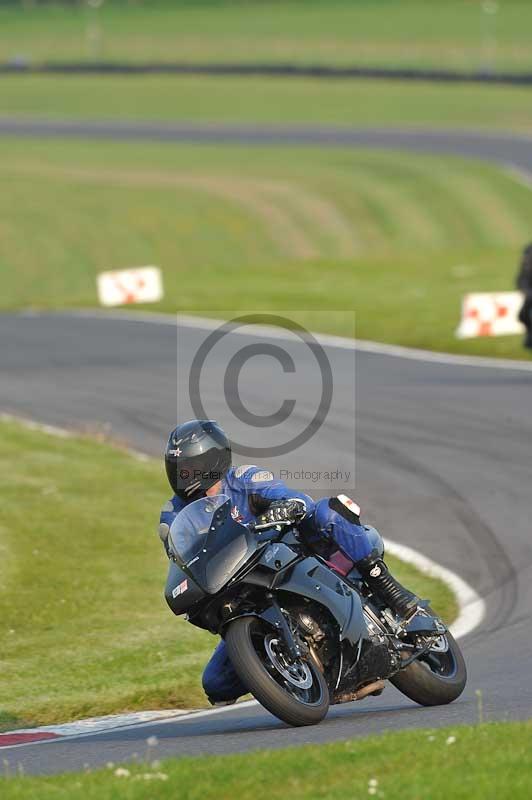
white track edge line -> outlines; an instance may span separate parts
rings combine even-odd
[[[256,700],[249,700],[222,707],[183,712],[177,710],[174,716],[144,722],[128,724],[109,729],[60,736],[53,738],[21,743],[13,745],[0,746],[0,754],[8,750],[24,747],[76,740],[82,738],[104,735],[135,729],[139,729],[185,721],[230,712],[238,709],[247,708],[259,705]],[[43,729],[38,727],[32,730],[36,733]],[[14,735],[19,731],[15,730],[4,734],[10,733]],[[47,732],[51,732],[51,726],[46,726]]]
[[[495,369],[526,372],[532,372],[532,362],[521,360],[471,356],[426,350],[359,339],[355,339],[314,332],[308,332],[320,344],[332,348],[364,352],[402,359],[455,366]],[[203,330],[215,330],[225,324],[227,320],[157,312],[110,312],[97,309],[66,310],[45,312],[28,310],[19,312],[19,316],[34,317],[52,316],[132,322],[153,324],[166,326],[195,328]],[[230,333],[237,335],[254,336],[286,340],[292,339],[287,333],[272,326],[248,325],[243,329],[236,329]]]
[[[449,569],[441,565],[414,549],[405,545],[396,543],[386,538],[384,544],[387,552],[416,567],[425,574],[438,578],[450,588],[457,600],[459,608],[459,615],[448,629],[456,639],[465,637],[473,631],[484,619],[486,611],[486,604],[477,592],[461,577]]]

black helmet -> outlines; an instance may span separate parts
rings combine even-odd
[[[167,476],[171,486],[177,496],[186,501],[194,500],[205,495],[206,490],[222,479],[231,465],[231,446],[226,434],[214,420],[193,420],[184,423],[175,428],[170,435],[165,452],[165,464]]]

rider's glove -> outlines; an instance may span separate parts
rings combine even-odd
[[[257,522],[254,528],[257,530],[278,525],[291,525],[301,520],[306,515],[306,505],[304,501],[299,499],[291,499],[272,503],[266,511],[257,518]]]

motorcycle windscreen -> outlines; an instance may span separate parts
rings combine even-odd
[[[213,594],[221,590],[255,551],[257,546],[255,538],[246,527],[234,521],[231,515],[231,500],[226,494],[200,499],[188,505],[178,514],[171,527],[169,535],[169,548],[171,553],[200,587],[208,594]]]

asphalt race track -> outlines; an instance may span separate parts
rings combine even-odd
[[[224,753],[340,739],[381,731],[474,722],[477,718],[477,691],[481,689],[486,719],[529,718],[532,714],[531,660],[532,656],[532,554],[530,506],[532,413],[528,391],[532,391],[532,371],[420,360],[363,351],[325,347],[334,377],[334,399],[322,429],[301,451],[287,454],[281,463],[289,469],[327,470],[337,466],[356,468],[355,492],[366,517],[391,539],[412,546],[462,576],[486,601],[486,615],[481,625],[462,642],[471,679],[463,696],[451,706],[432,708],[417,707],[389,686],[381,697],[332,708],[325,722],[313,728],[289,729],[255,704],[112,732],[2,750],[2,757],[34,773],[58,772],[125,760],[144,753],[146,736],[158,736],[157,755]],[[166,434],[177,418],[192,417],[186,377],[190,362],[207,333],[200,328],[179,328],[164,320],[149,322],[96,314],[5,314],[0,316],[0,409],[51,424],[92,430],[103,425],[113,436],[144,452],[160,455]],[[287,127],[209,126],[0,119],[0,135],[78,137],[186,141],[391,147],[419,152],[446,152],[494,160],[526,171],[532,169],[532,140],[521,136],[467,132],[436,132]],[[206,410],[228,427],[230,435],[243,440],[250,428],[235,423],[219,385],[236,339],[239,347],[260,342],[255,336],[227,336],[201,390]],[[251,360],[243,370],[249,406],[266,413],[278,408],[283,389],[278,362],[264,356]],[[316,394],[315,364],[304,343],[286,345],[297,366],[297,402],[286,431],[297,433],[312,413],[311,400]],[[315,495],[354,488],[351,481],[305,487]],[[236,457],[243,464],[257,459]],[[154,534],[159,511],[154,508]]]
[[[408,128],[357,128],[346,126],[316,125],[256,125],[236,123],[168,123],[160,122],[48,119],[41,117],[12,117],[0,116],[0,136],[10,136],[36,138],[55,138],[106,139],[124,141],[188,142],[210,144],[223,144],[316,146],[365,147],[406,150],[421,153],[445,153],[491,160],[527,172],[532,172],[532,138],[525,135],[468,130],[435,130]]]
[[[465,578],[486,599],[487,613],[481,626],[463,642],[471,679],[464,695],[452,705],[430,709],[414,705],[390,686],[382,697],[333,708],[325,722],[314,728],[289,729],[256,705],[121,731],[3,750],[1,756],[31,772],[56,772],[127,759],[144,751],[147,735],[159,737],[158,755],[232,752],[310,742],[322,742],[398,728],[472,722],[477,718],[476,689],[481,689],[487,719],[527,718],[532,715],[531,657],[532,561],[529,499],[531,476],[529,447],[532,431],[529,396],[532,372],[406,359],[383,354],[356,352],[356,495],[369,519],[391,538],[415,547]],[[191,416],[185,376],[190,363],[176,362],[176,351],[191,359],[207,333],[199,328],[180,328],[177,342],[174,324],[98,316],[60,314],[0,316],[0,408],[49,423],[78,427],[105,424],[116,437],[143,451],[159,455],[174,418]],[[320,469],[350,460],[353,438],[353,419],[349,411],[354,351],[326,347],[335,382],[335,398],[324,427],[329,450],[320,438],[319,447],[305,450],[306,468]],[[213,390],[223,374],[230,347],[260,342],[259,337],[226,336],[217,364],[209,374],[203,397],[207,411],[229,425],[225,399]],[[255,357],[241,375],[258,390],[245,398],[260,403],[263,387],[272,388],[279,379],[280,367],[273,358]],[[303,342],[285,344],[297,363],[298,403],[308,401],[314,385],[312,358]],[[283,461],[289,469],[299,466],[299,454],[288,454]],[[295,429],[302,423],[296,412],[288,422]],[[318,493],[347,488],[343,485],[318,488]],[[237,426],[230,429],[237,439],[242,432]],[[158,512],[154,508],[154,536]]]

